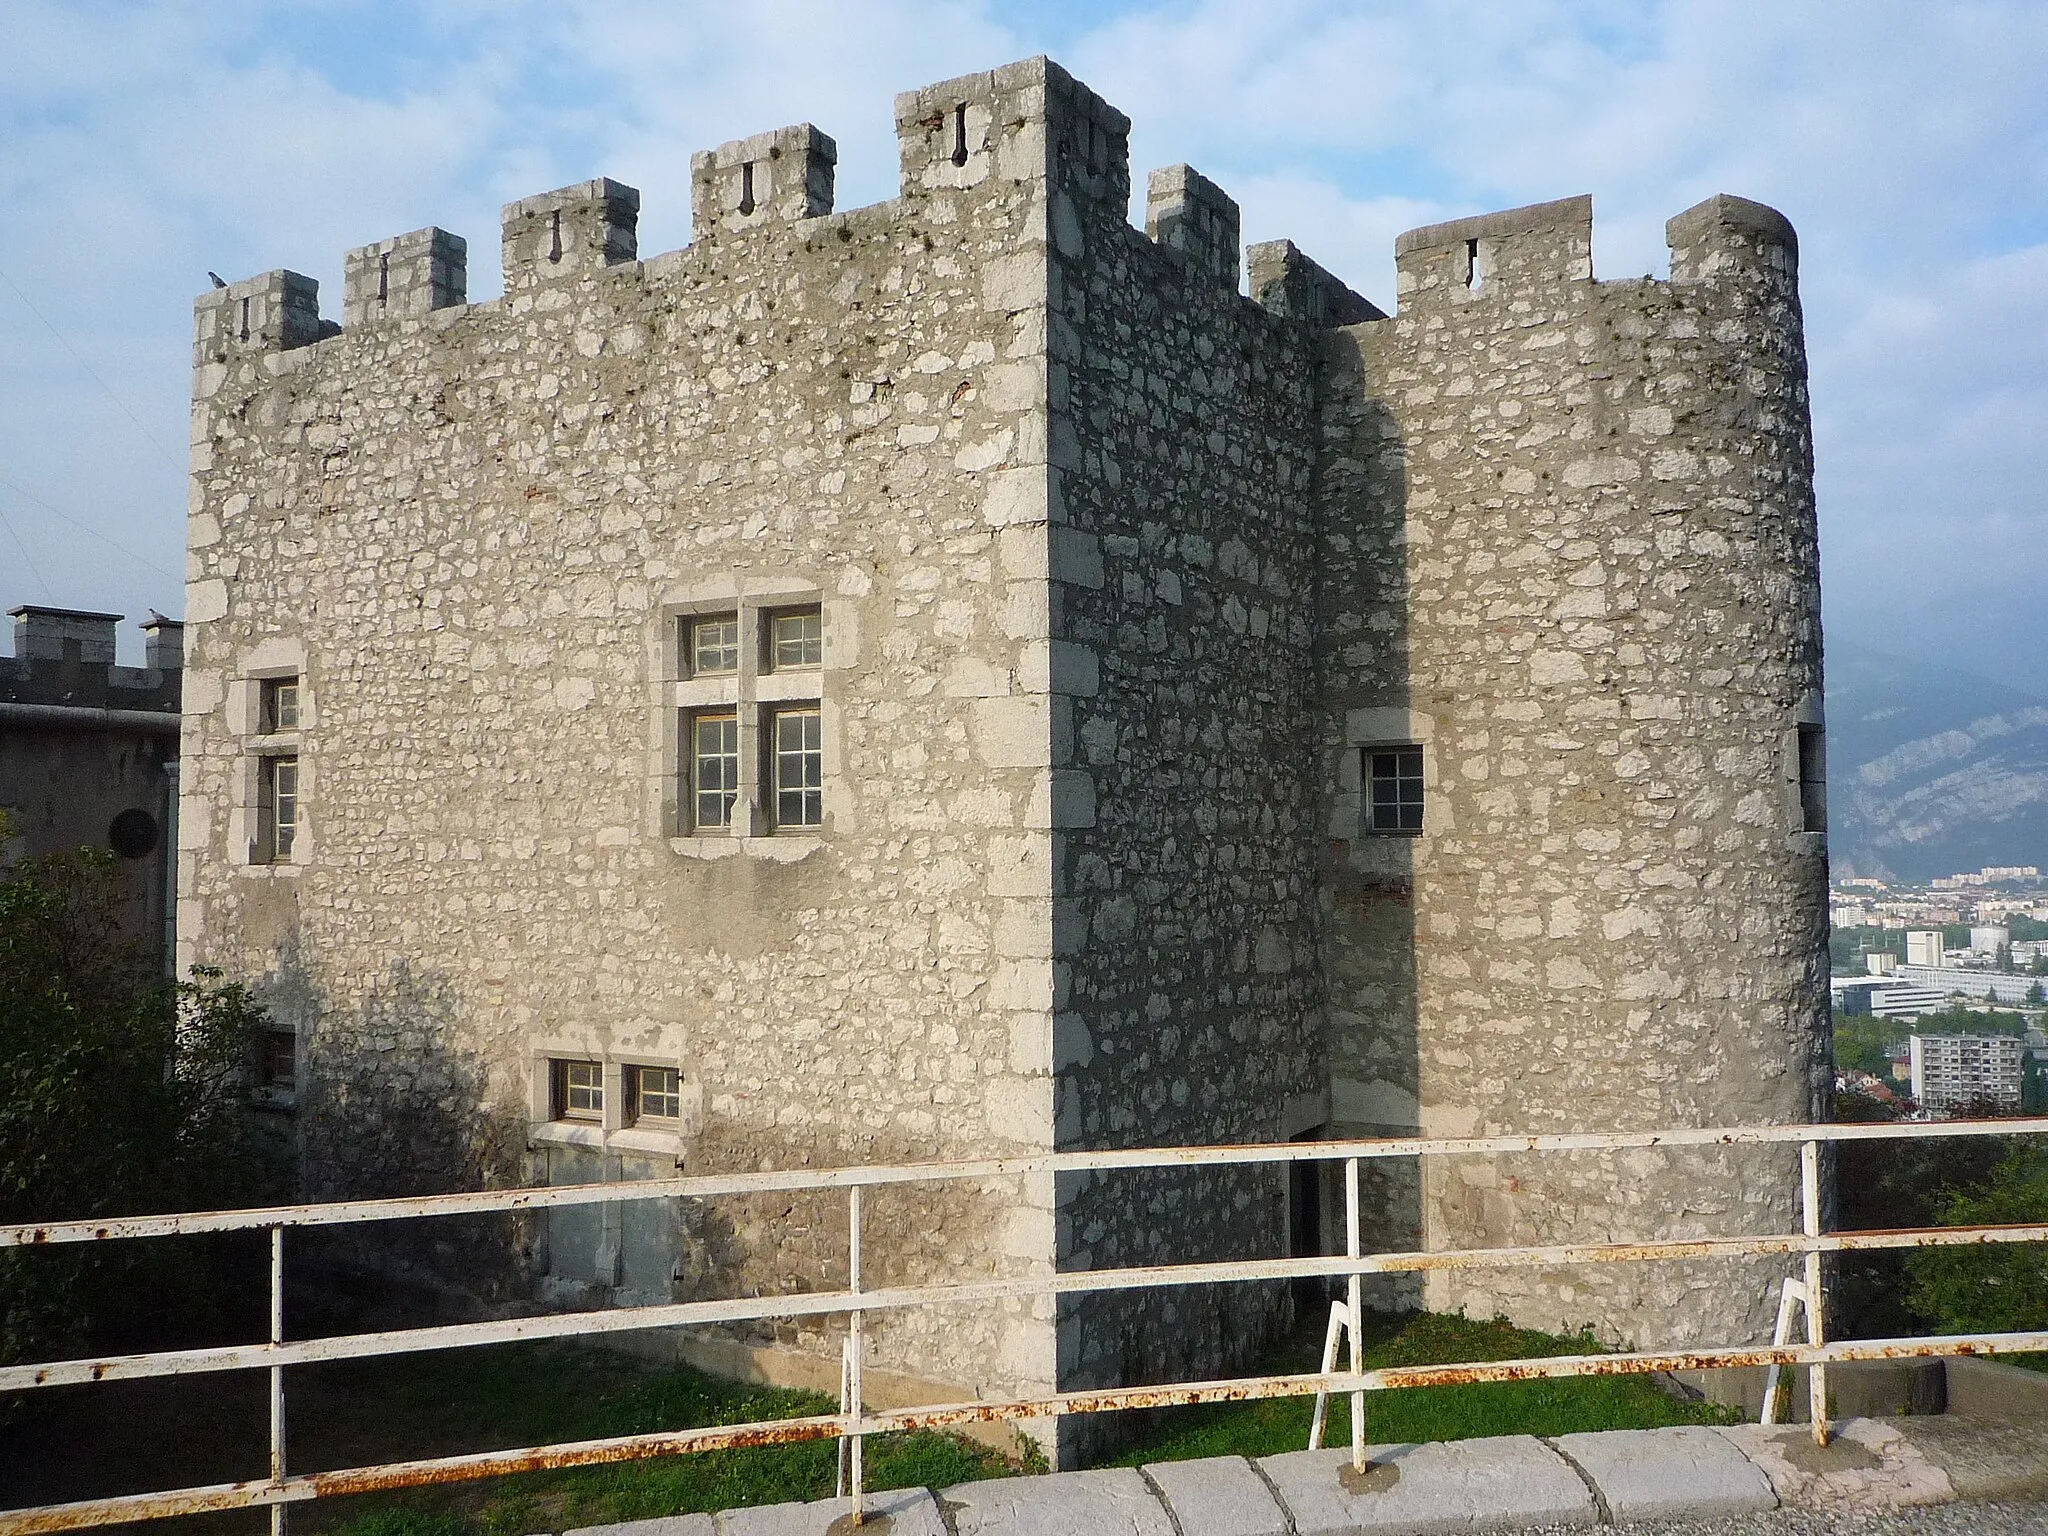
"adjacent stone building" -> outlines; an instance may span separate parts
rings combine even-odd
[[[1807,1119],[1827,1084],[1818,587],[1794,234],[1774,211],[1721,196],[1673,219],[1671,279],[1594,282],[1585,198],[1416,231],[1401,240],[1399,309],[1389,317],[1284,241],[1240,253],[1236,204],[1186,166],[1151,175],[1144,233],[1129,226],[1128,120],[1053,64],[1036,59],[898,97],[899,197],[834,213],[832,140],[803,124],[696,157],[690,246],[639,260],[636,190],[597,179],[504,209],[504,298],[467,305],[465,242],[432,228],[349,253],[339,327],[321,319],[310,279],[276,271],[201,297],[196,322],[180,935],[183,956],[259,976],[296,1032],[308,1193],[401,1191],[532,1176],[558,1179],[1143,1144]],[[870,1282],[1312,1250],[1338,1233],[1328,1189],[1274,1171],[895,1191],[872,1202]],[[1797,1178],[1787,1157],[1727,1155],[1451,1165],[1374,1184],[1375,1238],[1400,1247],[1788,1227]],[[889,1319],[869,1333],[883,1391],[1046,1390],[1230,1368],[1286,1315],[1284,1294],[1241,1289]],[[603,1300],[823,1284],[844,1260],[841,1207],[775,1204],[553,1222],[524,1257],[545,1294]],[[1516,1271],[1432,1285],[1429,1299],[1639,1339],[1753,1337],[1767,1323],[1762,1269],[1593,1276]],[[822,1334],[787,1332],[794,1356],[835,1354]]]
[[[23,604],[13,609],[13,655],[0,658],[0,809],[8,812],[13,838],[0,853],[41,856],[94,846],[113,853],[121,938],[155,969],[169,970],[173,947],[173,835],[177,801],[182,625],[155,615],[145,625],[144,667],[116,665],[117,615]]]

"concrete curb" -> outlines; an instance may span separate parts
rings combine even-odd
[[[2039,1497],[2048,1493],[2048,1444],[2008,1423],[1951,1418],[1843,1421],[1826,1451],[1815,1446],[1806,1426],[1697,1426],[1563,1435],[1547,1441],[1528,1436],[1374,1447],[1364,1476],[1351,1472],[1348,1449],[1287,1453],[1253,1460],[1227,1457],[962,1484],[933,1494],[921,1489],[873,1494],[863,1536],[1390,1536],[1421,1536],[1617,1524],[1646,1519],[1725,1517],[1789,1506],[1828,1511],[1885,1511],[1970,1497]],[[847,1500],[837,1499],[588,1527],[563,1536],[853,1536]]]

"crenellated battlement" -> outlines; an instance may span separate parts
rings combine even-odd
[[[738,233],[767,224],[821,216],[832,212],[837,148],[835,141],[811,124],[804,123],[734,140],[692,156],[692,241],[720,232]]]
[[[467,302],[467,242],[460,236],[432,226],[351,250],[344,257],[342,324],[348,326],[400,316],[416,316]]]
[[[312,343],[333,332],[319,317],[317,280],[299,273],[279,268],[202,294],[194,305],[194,367],[223,362],[237,353],[291,350]]]
[[[1511,300],[1571,284],[1592,282],[1592,198],[1584,195],[1418,228],[1396,238],[1398,292],[1403,308]],[[1671,250],[1671,281],[1681,285],[1741,272],[1797,278],[1797,240],[1791,224],[1776,209],[1722,193],[1668,220],[1665,231]]]
[[[1792,224],[1776,210],[1751,200],[1719,193],[1673,217],[1666,225],[1666,238],[1671,251],[1671,280],[1676,283],[1710,280],[1723,273],[1735,271],[1768,271],[1789,283],[1797,281],[1799,243]]]
[[[1145,230],[1150,239],[1181,256],[1193,270],[1208,276],[1233,291],[1238,286],[1241,220],[1239,206],[1220,187],[1185,164],[1156,169],[1148,178]]]
[[[1458,301],[1483,295],[1490,299],[1592,278],[1592,199],[1579,196],[1413,229],[1396,239],[1397,292],[1404,309],[1411,302]]]
[[[1065,259],[1083,256],[1087,230],[1128,229],[1130,119],[1054,62],[1041,56],[927,86],[895,97],[900,196],[869,215],[956,224],[978,200],[1043,183],[1052,246]],[[1517,300],[1593,281],[1591,197],[1577,196],[1415,228],[1396,239],[1397,297],[1403,309]],[[1247,264],[1252,301],[1277,315],[1320,329],[1385,318],[1383,311],[1284,239],[1242,250],[1240,207],[1219,185],[1183,163],[1152,171],[1147,184],[1145,235],[1191,275],[1233,293]],[[801,122],[732,140],[691,156],[692,244],[832,215],[838,151],[832,136]],[[635,262],[640,192],[602,176],[510,203],[501,216],[501,254],[508,297]],[[348,327],[460,306],[467,297],[467,244],[460,236],[431,226],[351,250],[344,261],[342,324]],[[1742,270],[1796,282],[1798,241],[1788,221],[1764,205],[1720,194],[1672,218],[1667,225],[1673,284],[1700,283]],[[334,334],[340,327],[320,319],[314,280],[279,270],[203,295],[195,306],[196,363],[223,362],[235,352],[289,350]]]
[[[633,261],[637,254],[637,225],[641,198],[638,189],[601,177],[509,203],[501,210],[501,255],[506,294],[531,287],[586,276],[605,267]]]
[[[1055,179],[1068,194],[1123,220],[1129,197],[1129,118],[1048,58],[1039,56],[986,72],[964,76],[898,95],[895,100],[901,194],[906,200],[980,187],[993,177],[1013,182]]]

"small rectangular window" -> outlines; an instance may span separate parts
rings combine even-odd
[[[290,862],[299,828],[298,758],[294,756],[271,756],[259,759],[257,835],[252,844],[252,860],[257,863]]]
[[[555,1119],[601,1121],[604,1108],[603,1069],[601,1063],[593,1061],[563,1060],[554,1063],[554,1099]]]
[[[1372,832],[1419,832],[1423,825],[1423,753],[1420,745],[1401,745],[1365,750],[1369,791],[1368,826]]]
[[[1801,724],[1798,728],[1799,785],[1802,831],[1813,833],[1825,832],[1826,823],[1826,775],[1824,730],[1822,726]]]
[[[773,614],[770,620],[769,663],[774,670],[813,668],[821,666],[822,648],[822,624],[820,611],[814,608]]]
[[[693,825],[699,829],[721,829],[731,826],[738,789],[739,748],[737,715],[726,713],[688,715],[686,727]]]
[[[296,1035],[289,1031],[268,1030],[263,1032],[260,1044],[259,1077],[260,1086],[286,1092],[294,1091],[296,1084]]]
[[[678,1069],[672,1067],[634,1066],[627,1069],[632,1122],[678,1119],[681,1112],[680,1076]]]
[[[772,716],[772,772],[776,826],[783,828],[814,827],[822,825],[822,714],[816,705],[776,711]]]
[[[263,679],[260,683],[260,733],[267,734],[298,730],[300,722],[299,678],[289,677]]]
[[[691,676],[730,674],[737,671],[740,651],[739,626],[737,615],[726,614],[686,620],[686,654],[688,670]]]

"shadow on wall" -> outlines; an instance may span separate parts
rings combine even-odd
[[[1327,456],[1317,491],[1323,543],[1319,593],[1321,687],[1328,700],[1325,783],[1332,787],[1321,884],[1330,1073],[1328,1118],[1303,1138],[1400,1137],[1420,1133],[1416,875],[1422,823],[1441,814],[1433,731],[1439,701],[1415,697],[1411,688],[1406,463],[1402,434],[1390,410],[1367,394],[1358,354],[1369,345],[1370,327],[1333,332],[1325,343],[1326,425],[1343,427],[1342,447]],[[1413,1250],[1422,1247],[1422,1177],[1418,1159],[1362,1159],[1359,1170],[1361,1251]],[[1292,1252],[1347,1252],[1346,1164],[1333,1160],[1298,1170],[1290,1203],[1297,1212]],[[1390,1311],[1421,1306],[1420,1276],[1367,1277],[1365,1304]],[[1319,1316],[1346,1286],[1338,1280],[1295,1286],[1296,1312]]]
[[[275,1020],[293,1027],[299,1044],[297,1119],[305,1200],[391,1198],[516,1185],[524,1182],[524,1108],[492,1101],[487,1061],[460,1040],[461,998],[445,976],[395,960],[383,980],[351,1007],[333,1004],[302,956],[295,935],[285,943],[261,993]],[[319,1276],[337,1304],[356,1294],[373,1308],[462,1315],[523,1308],[531,1292],[531,1222],[522,1216],[488,1215],[336,1227],[295,1236],[296,1264]]]

